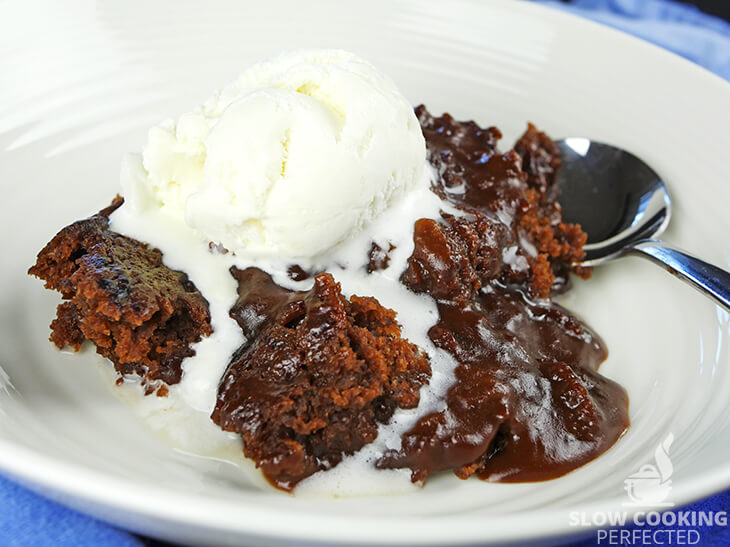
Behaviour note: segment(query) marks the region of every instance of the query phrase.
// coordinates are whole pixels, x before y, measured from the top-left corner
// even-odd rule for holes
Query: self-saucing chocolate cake
[[[548,298],[552,288],[564,288],[571,269],[585,278],[590,272],[571,265],[582,258],[586,236],[578,226],[563,223],[554,192],[555,173],[560,164],[559,152],[551,140],[531,125],[512,151],[502,155],[495,147],[500,134],[496,128],[482,129],[472,122],[457,123],[448,115],[435,119],[422,107],[416,109],[426,138],[430,161],[438,171],[434,192],[466,212],[463,218],[444,214],[441,222],[423,218],[415,224],[415,248],[401,281],[414,292],[425,292],[437,300],[440,319],[429,331],[431,341],[457,358],[456,381],[446,395],[446,409],[425,416],[404,436],[402,449],[385,454],[378,464],[382,467],[409,467],[418,481],[432,472],[453,469],[462,479],[476,473],[480,478],[507,481],[541,480],[559,476],[605,452],[628,426],[627,397],[620,385],[595,373],[608,354],[600,339],[558,305],[530,298]]]
[[[212,417],[224,430],[240,433],[244,440],[244,451],[278,487],[289,489],[302,479],[317,471],[329,469],[339,463],[344,454],[351,454],[377,438],[377,424],[387,422],[396,408],[414,408],[418,404],[420,387],[428,381],[431,371],[427,357],[419,348],[400,337],[401,329],[395,319],[395,312],[382,307],[375,298],[353,296],[349,301],[342,296],[339,285],[326,273],[316,275],[312,290],[304,292],[289,291],[276,285],[268,274],[256,268],[232,271],[239,283],[239,298],[231,313],[249,341],[236,352],[219,388],[217,404]]]
[[[90,218],[73,223],[59,232],[41,251],[29,273],[44,280],[46,288],[61,292],[63,301],[58,307],[56,319],[51,324],[51,340],[61,349],[68,346],[77,351],[85,340],[93,341],[98,353],[112,361],[120,375],[136,374],[142,377],[147,390],[166,394],[166,385],[179,383],[182,375],[181,362],[195,353],[190,346],[212,332],[208,304],[184,273],[171,270],[162,263],[162,253],[142,243],[108,230],[109,216],[124,202],[118,196],[111,205]]]
[[[573,265],[582,258],[586,236],[578,226],[563,223],[553,181],[561,160],[553,142],[531,125],[512,151],[501,153],[497,148],[500,131],[454,120],[448,115],[433,118],[422,105],[416,110],[426,140],[428,158],[436,173],[432,190],[451,208],[438,219],[423,218],[414,224],[414,250],[399,281],[413,292],[435,300],[439,317],[427,334],[434,345],[456,359],[455,379],[443,400],[442,410],[426,413],[403,435],[401,448],[385,452],[376,465],[382,468],[410,468],[415,482],[436,471],[453,470],[458,476],[507,481],[531,481],[557,477],[593,459],[609,448],[628,427],[627,396],[621,387],[595,372],[608,353],[599,338],[569,313],[550,301],[550,295],[566,289],[570,272],[587,278],[591,272]],[[278,286],[267,272],[248,267],[231,271],[238,284],[239,300],[229,313],[243,331],[245,342],[233,355],[220,384],[213,419],[221,428],[241,434],[245,452],[277,487],[288,490],[314,472],[329,469],[376,438],[379,424],[387,423],[397,408],[415,408],[432,372],[427,354],[402,337],[399,310],[389,310],[367,295],[344,298],[336,279],[326,272],[314,276],[311,291],[294,291]],[[182,360],[194,354],[193,344],[212,333],[208,303],[184,273],[167,269],[158,250],[109,230],[108,217],[121,201],[117,200],[99,214],[63,229],[41,252],[30,272],[63,295],[50,337],[57,346],[78,348],[87,339],[124,374],[137,374],[165,395],[165,386],[180,382]],[[372,243],[368,273],[386,268],[392,250]],[[301,281],[311,274],[293,266],[291,277]]]

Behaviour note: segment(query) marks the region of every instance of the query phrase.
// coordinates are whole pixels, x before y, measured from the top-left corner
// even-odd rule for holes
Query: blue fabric
[[[0,476],[0,545],[7,547],[51,546],[56,547],[94,547],[101,546],[124,547],[142,547],[143,543],[134,536],[41,497],[19,486]]]
[[[730,80],[730,25],[720,19],[703,14],[695,8],[667,0],[576,0],[571,5],[549,0],[541,2],[617,28],[654,43],[678,54]],[[0,545],[13,547],[40,546],[87,546],[138,547],[145,544],[133,535],[119,530],[38,496],[0,477]],[[730,545],[730,527],[699,527],[702,545]],[[700,511],[725,511],[730,509],[730,490],[684,508]],[[573,545],[594,545],[596,538],[591,540]]]
[[[621,30],[665,48],[706,68],[727,80],[730,80],[730,24],[722,19],[705,14],[693,6],[669,0],[575,0],[569,4],[552,0],[536,1],[540,3],[552,6],[615,28]]]

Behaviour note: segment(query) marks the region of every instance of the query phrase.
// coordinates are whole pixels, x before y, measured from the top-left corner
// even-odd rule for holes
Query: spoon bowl
[[[730,310],[730,273],[681,251],[670,248],[656,239],[668,226],[671,216],[671,200],[667,189],[659,175],[638,157],[617,147],[581,137],[571,137],[556,142],[561,152],[562,165],[557,174],[556,183],[565,221],[579,224],[588,235],[584,258],[579,265],[592,267],[629,254],[642,256],[662,265],[675,275],[711,297],[719,304]]]

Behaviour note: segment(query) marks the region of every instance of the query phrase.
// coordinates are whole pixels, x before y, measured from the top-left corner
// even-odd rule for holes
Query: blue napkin
[[[536,0],[540,3],[558,8],[626,32],[665,48],[702,66],[727,80],[730,80],[730,24],[722,19],[705,14],[694,6],[670,0],[575,0],[570,3],[564,3],[553,0]]]
[[[132,535],[48,500],[21,487],[0,476],[0,545],[7,547],[52,547],[83,547],[90,546],[129,547],[143,547],[143,542]]]
[[[692,7],[667,0],[576,0],[571,5],[549,0],[541,2],[617,28],[647,40],[685,57],[730,81],[730,25],[720,19],[706,15]],[[40,497],[0,477],[0,545],[11,547],[42,546],[79,547],[103,545],[113,547],[140,547],[149,542]],[[727,527],[698,527],[702,545],[730,545],[730,531]],[[694,504],[682,510],[713,511],[726,511],[730,506],[730,490]],[[592,540],[574,545],[594,545],[596,540],[596,535]]]

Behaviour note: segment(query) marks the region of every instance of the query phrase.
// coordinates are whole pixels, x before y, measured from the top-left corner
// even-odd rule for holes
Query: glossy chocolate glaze
[[[446,409],[423,416],[404,436],[401,449],[387,452],[377,465],[384,468],[409,467],[414,480],[421,480],[434,471],[452,470],[463,479],[473,474],[483,479],[503,481],[534,481],[558,477],[597,457],[611,446],[628,427],[628,398],[623,388],[595,371],[608,354],[601,340],[572,315],[547,299],[532,300],[532,276],[548,277],[552,287],[563,287],[572,258],[582,244],[579,228],[561,223],[559,206],[548,197],[559,160],[550,140],[531,126],[516,148],[523,152],[502,154],[496,150],[497,129],[483,130],[471,122],[459,123],[448,116],[433,118],[421,107],[418,111],[429,150],[429,157],[439,175],[434,191],[469,214],[460,219],[445,214],[442,221],[418,220],[415,230],[415,249],[401,280],[414,291],[428,293],[437,300],[440,319],[428,333],[433,343],[457,358],[456,380],[445,396]],[[541,226],[552,229],[552,240],[547,242]],[[506,262],[504,250],[517,246]],[[550,265],[550,271],[540,270],[539,263]]]
[[[241,434],[244,452],[275,486],[288,491],[310,474],[336,466],[346,454],[351,454],[377,438],[378,424],[388,421],[396,408],[413,408],[418,404],[420,387],[431,377],[428,357],[415,345],[402,338],[395,312],[383,307],[373,298],[352,296],[348,299],[341,294],[340,287],[328,272],[316,275],[310,291],[291,291],[277,285],[268,274],[256,268],[238,269],[234,267],[231,272],[239,283],[239,297],[230,314],[242,329],[246,341],[235,353],[219,387],[217,403],[211,418],[223,429]]]
[[[482,479],[509,481],[534,481],[557,477],[593,459],[609,448],[628,426],[626,393],[618,384],[599,375],[595,370],[607,355],[601,340],[558,305],[530,303],[521,291],[493,284],[483,288],[469,306],[446,301],[439,302],[440,321],[428,333],[436,345],[457,358],[456,381],[446,396],[447,410],[425,416],[404,436],[402,450],[387,454],[380,462],[380,467],[410,467],[415,480],[424,479],[430,472],[452,469],[462,478],[475,473]]]

